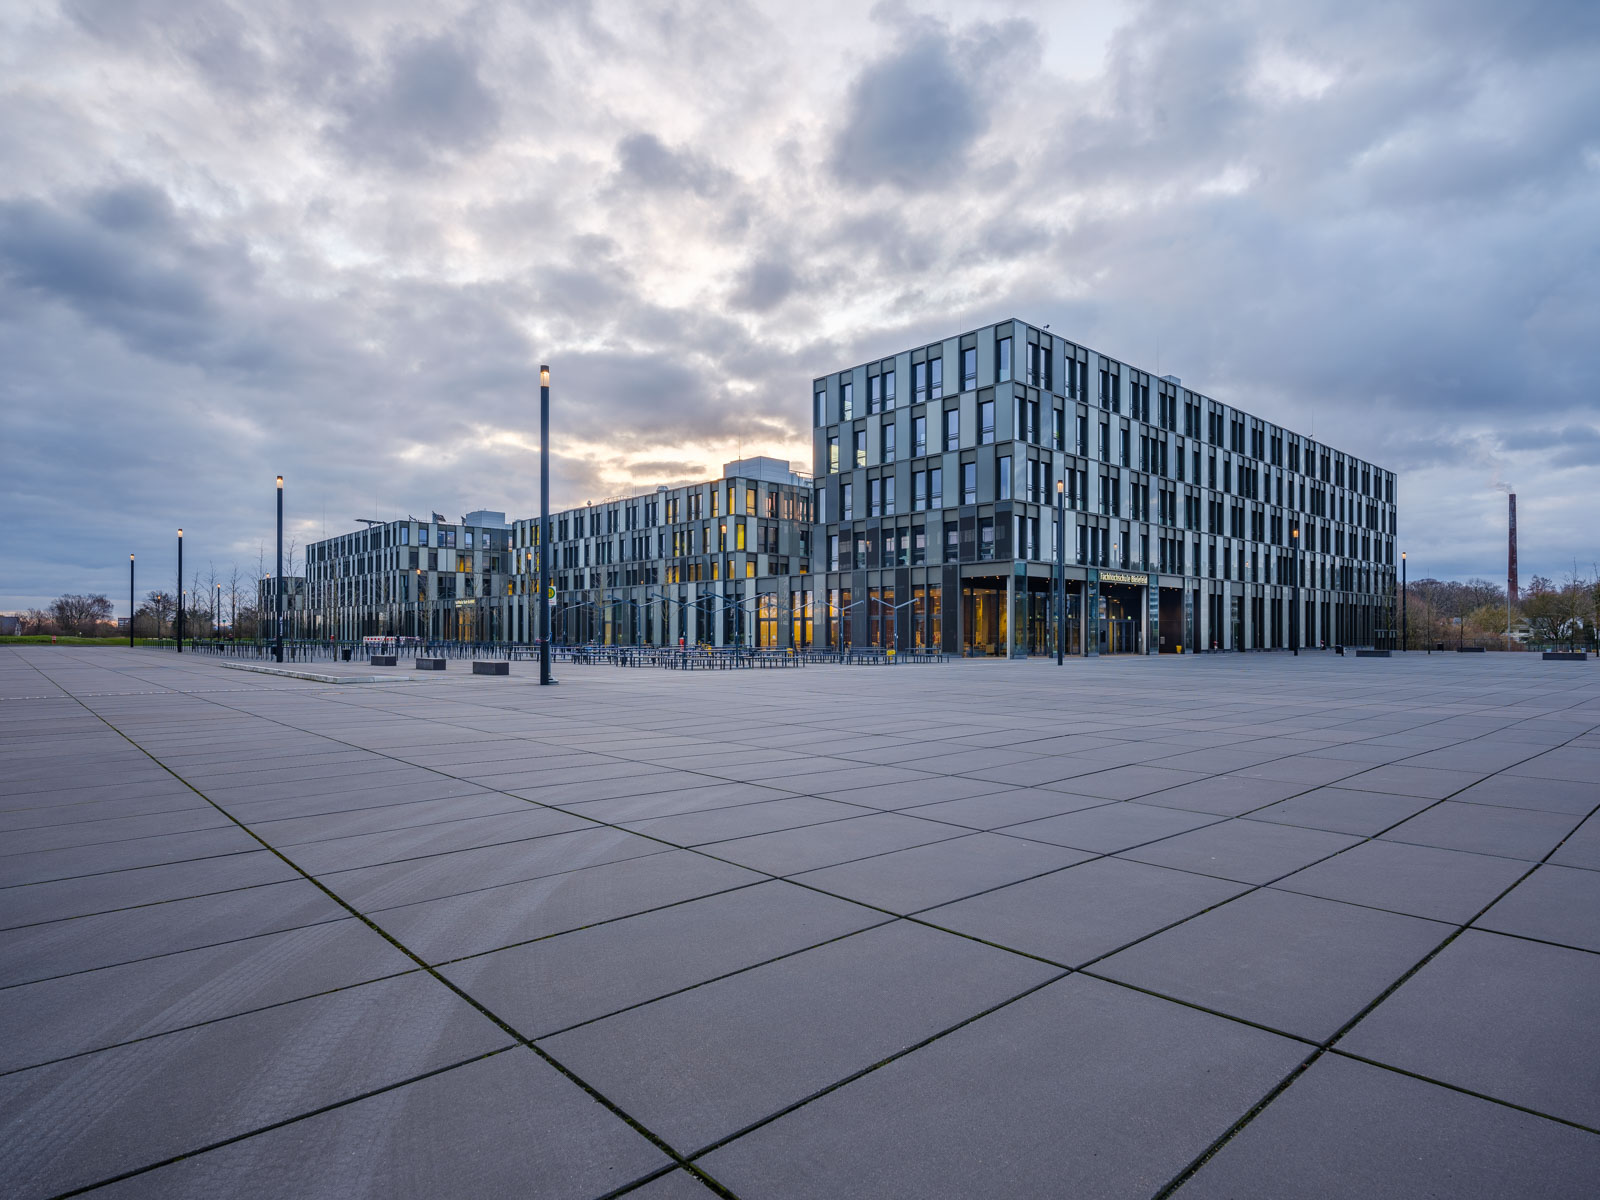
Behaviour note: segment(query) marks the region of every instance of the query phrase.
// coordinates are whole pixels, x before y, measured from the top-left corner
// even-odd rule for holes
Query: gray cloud
[[[416,169],[439,158],[469,155],[487,146],[501,126],[501,103],[480,79],[477,52],[451,35],[407,39],[392,49],[378,78],[352,90],[341,103],[342,119],[329,129],[329,136],[352,161],[377,161],[401,169]]]
[[[732,181],[730,173],[693,153],[670,149],[654,134],[639,132],[621,138],[616,147],[620,180],[624,187],[635,187],[648,191],[687,191],[702,196],[711,196],[724,190]]]
[[[781,304],[800,284],[800,277],[787,261],[768,257],[755,261],[741,272],[730,300],[738,308],[757,313],[765,313]]]
[[[911,192],[944,189],[959,180],[973,143],[989,128],[989,110],[1008,66],[1006,56],[1020,48],[1031,48],[1036,33],[1032,25],[1021,20],[997,25],[980,25],[959,36],[936,24],[917,22],[897,31],[901,45],[865,67],[851,85],[844,122],[835,136],[830,163],[840,182],[867,189],[883,182]]]
[[[1495,574],[1503,545],[1503,481],[1518,485],[1525,571],[1594,559],[1600,428],[1600,9],[1591,4],[1418,0],[1376,8],[1218,0],[1095,11],[1037,8],[1034,21],[985,24],[885,7],[817,32],[759,7],[684,3],[597,18],[583,6],[467,0],[314,8],[301,0],[72,0],[17,30],[16,72],[0,84],[0,473],[10,520],[0,526],[8,609],[66,591],[117,590],[129,549],[154,573],[180,523],[196,556],[249,564],[271,529],[272,475],[288,475],[291,526],[302,541],[361,517],[485,507],[535,511],[536,364],[555,368],[554,471],[558,506],[682,475],[739,450],[801,460],[809,453],[809,381],[817,374],[1015,314],[1402,471],[1402,537],[1432,575]]]

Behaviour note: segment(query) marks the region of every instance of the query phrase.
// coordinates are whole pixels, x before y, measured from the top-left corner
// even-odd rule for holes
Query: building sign
[[[1106,570],[1100,570],[1098,579],[1103,583],[1122,584],[1140,586],[1147,586],[1149,582],[1149,577],[1145,574]]]

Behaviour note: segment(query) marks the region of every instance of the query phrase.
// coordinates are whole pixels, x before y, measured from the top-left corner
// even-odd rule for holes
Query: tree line
[[[1600,566],[1587,576],[1575,568],[1560,582],[1537,574],[1520,590],[1517,601],[1508,608],[1506,587],[1478,577],[1464,582],[1429,579],[1411,580],[1405,591],[1405,610],[1412,649],[1440,643],[1506,648],[1509,631],[1511,643],[1595,645],[1597,616],[1600,612]],[[1402,613],[1397,599],[1397,626]]]
[[[267,629],[271,615],[259,612],[257,580],[268,578],[265,544],[258,544],[256,574],[252,579],[233,565],[224,577],[210,564],[203,573],[197,568],[183,589],[184,637],[207,638],[221,636],[252,640]],[[63,594],[44,608],[34,608],[18,614],[19,632],[25,635],[63,635],[85,637],[127,637],[127,630],[117,627],[114,602],[105,594]],[[158,638],[174,636],[180,598],[174,588],[147,591],[133,614],[133,634],[139,637]],[[285,576],[298,575],[298,545],[291,538],[286,547]]]

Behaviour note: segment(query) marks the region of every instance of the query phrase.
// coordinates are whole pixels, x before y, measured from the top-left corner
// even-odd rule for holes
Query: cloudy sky
[[[1600,544],[1600,4],[1496,0],[991,4],[942,6],[674,0],[644,5],[525,0],[4,0],[0,24],[0,611],[71,591],[122,593],[127,552],[138,552],[150,587],[171,571],[175,527],[186,527],[189,561],[252,572],[272,536],[273,475],[283,472],[296,541],[352,529],[354,518],[537,507],[537,363],[553,365],[557,506],[710,472],[741,451],[806,460],[812,376],[1008,316],[1024,318],[1401,472],[1401,538],[1419,576],[1504,575],[1504,484],[1518,490],[1524,575],[1592,569]]]

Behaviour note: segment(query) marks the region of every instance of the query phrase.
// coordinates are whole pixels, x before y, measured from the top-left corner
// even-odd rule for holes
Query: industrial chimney
[[[1510,604],[1516,604],[1518,600],[1518,561],[1517,538],[1516,496],[1513,491],[1509,496],[1508,546],[1508,599]]]

